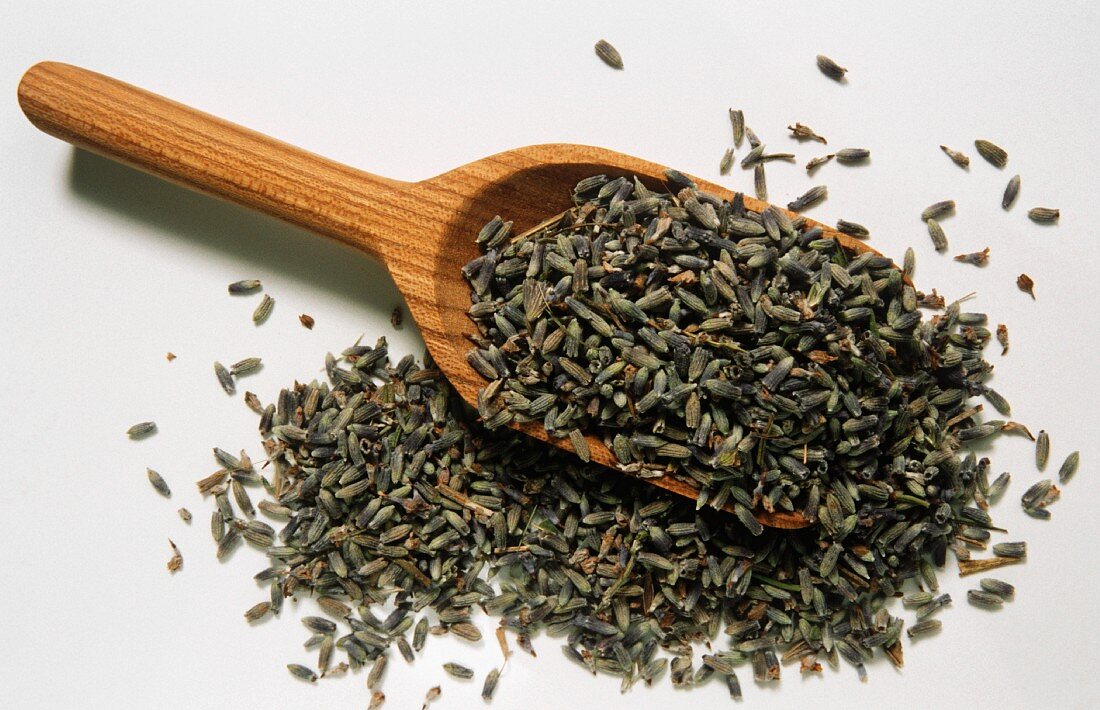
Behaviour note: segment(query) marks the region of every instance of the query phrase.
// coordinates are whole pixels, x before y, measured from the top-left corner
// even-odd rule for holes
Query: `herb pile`
[[[584,459],[589,455],[582,433],[599,433],[624,470],[643,477],[680,476],[701,487],[698,503],[720,508],[731,503],[750,533],[761,534],[751,509],[798,511],[823,527],[824,539],[839,541],[902,521],[949,533],[968,499],[968,484],[958,454],[962,442],[995,434],[1005,422],[981,422],[969,398],[982,394],[1005,415],[1009,404],[984,383],[993,369],[981,354],[991,336],[984,314],[962,312],[957,302],[929,321],[918,310],[923,298],[889,259],[869,252],[856,256],[816,228],[771,206],[762,213],[748,208],[739,194],[730,202],[696,189],[684,176],[668,172],[677,193],[652,191],[637,180],[599,176],[580,181],[573,194],[575,208],[533,231],[512,238],[508,224],[495,217],[477,237],[485,252],[464,268],[473,290],[471,314],[483,336],[467,356],[471,366],[490,381],[479,400],[481,417],[491,429],[516,421],[540,421],[551,436],[568,437]],[[861,505],[838,506],[837,496],[855,498]]]
[[[904,490],[890,491],[884,482],[840,474],[821,490],[820,525],[800,532],[750,531],[735,517],[705,510],[662,490],[620,476],[507,430],[488,432],[431,365],[419,367],[410,356],[392,366],[384,338],[373,347],[357,345],[326,361],[329,384],[313,382],[281,391],[276,404],[257,406],[268,464],[261,475],[248,458],[215,451],[222,468],[198,484],[217,501],[212,524],[220,555],[230,554],[242,537],[272,561],[255,579],[271,587],[271,597],[249,611],[249,621],[280,611],[285,595],[314,596],[323,615],[307,617],[308,646],[319,651],[316,665],[290,664],[292,674],[306,680],[385,662],[392,644],[411,661],[429,633],[481,639],[474,608],[490,613],[527,649],[538,630],[564,636],[566,654],[590,670],[620,677],[624,688],[667,672],[676,685],[697,683],[716,673],[739,695],[738,664],[749,664],[757,680],[778,680],[781,660],[799,660],[804,671],[845,660],[860,670],[878,647],[900,665],[903,622],[883,607],[910,580],[936,590],[935,567],[943,564],[948,545],[984,545],[990,520],[984,510],[967,506],[988,464],[949,454],[906,468]],[[730,646],[695,659],[691,643],[725,634]],[[921,600],[927,617],[949,602],[944,596]],[[248,491],[260,486],[264,497],[254,508]],[[258,517],[285,521],[278,532]]]

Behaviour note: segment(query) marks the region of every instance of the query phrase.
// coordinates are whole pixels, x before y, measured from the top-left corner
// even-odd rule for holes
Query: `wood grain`
[[[463,398],[472,404],[485,381],[466,364],[467,337],[477,331],[465,314],[471,300],[460,267],[477,254],[474,238],[482,225],[498,213],[513,221],[516,234],[569,207],[570,190],[577,181],[592,174],[633,175],[654,187],[663,184],[663,166],[601,148],[567,144],[536,145],[500,153],[417,183],[395,181],[354,169],[114,79],[67,64],[44,62],[29,69],[17,88],[20,105],[30,121],[41,130],[73,144],[185,186],[273,216],[362,250],[385,263],[402,293],[433,358]],[[692,481],[669,476],[646,481],[693,499],[699,493]],[[758,512],[762,524],[791,529],[808,524],[800,515]],[[588,437],[593,461],[615,468],[614,455],[595,437]],[[822,225],[826,235],[857,251],[874,251],[865,244]],[[534,437],[570,450],[568,440],[550,439],[540,425],[515,427]],[[730,199],[731,191],[699,179],[699,188]],[[746,196],[745,203],[754,210],[764,209],[765,204]]]

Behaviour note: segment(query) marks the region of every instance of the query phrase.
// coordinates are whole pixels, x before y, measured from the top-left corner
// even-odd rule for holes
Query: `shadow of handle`
[[[383,261],[391,236],[371,230],[371,214],[398,209],[392,199],[407,184],[359,171],[101,74],[63,63],[43,62],[31,67],[19,82],[18,95],[20,106],[29,120],[40,130],[73,144],[192,189],[253,209],[359,248]]]

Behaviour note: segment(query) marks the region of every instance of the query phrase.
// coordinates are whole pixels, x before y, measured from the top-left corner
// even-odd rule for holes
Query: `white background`
[[[400,297],[382,267],[319,239],[83,154],[32,129],[16,108],[15,87],[22,71],[40,59],[68,61],[107,73],[349,164],[395,178],[415,181],[500,150],[541,142],[584,142],[634,154],[740,189],[751,189],[751,170],[720,178],[717,163],[731,139],[726,109],[735,105],[770,148],[797,152],[800,165],[769,164],[770,197],[783,204],[817,181],[829,185],[830,198],[808,213],[829,223],[840,217],[869,225],[874,246],[898,259],[909,244],[917,250],[917,285],[955,298],[976,290],[971,306],[1010,326],[1012,350],[1005,358],[991,345],[996,387],[1014,403],[1013,418],[1053,434],[1051,475],[1068,452],[1079,447],[1084,464],[1045,524],[1020,512],[1018,495],[1037,478],[1029,441],[1007,437],[993,446],[994,473],[1012,471],[1013,483],[994,517],[1030,545],[1030,560],[998,575],[1018,585],[1017,599],[995,614],[968,606],[964,593],[977,579],[940,575],[956,601],[939,636],[907,645],[904,671],[876,662],[864,686],[849,667],[804,679],[789,665],[779,686],[758,686],[742,671],[747,707],[1095,707],[1100,701],[1096,630],[1100,622],[1100,481],[1096,423],[1096,191],[1099,185],[1098,13],[1094,3],[598,3],[235,2],[8,2],[0,12],[0,309],[0,410],[5,453],[1,476],[0,692],[7,707],[366,707],[364,674],[307,685],[288,677],[286,662],[316,662],[295,619],[312,605],[287,605],[283,618],[248,628],[241,613],[267,595],[250,578],[265,562],[247,547],[219,565],[207,527],[209,508],[192,483],[215,469],[211,446],[260,452],[252,412],[217,388],[210,363],[262,355],[265,369],[240,383],[268,402],[290,381],[320,377],[324,352],[386,333],[398,354],[423,347],[410,324],[393,334],[387,318]],[[501,679],[495,708],[724,706],[730,702],[718,681],[685,694],[666,683],[620,697],[617,680],[590,677],[564,659],[555,640],[538,637],[539,658],[516,655]],[[390,708],[415,708],[430,685],[444,686],[436,707],[474,707],[484,673],[500,661],[490,635],[475,651],[456,639],[432,639],[411,668],[394,656],[384,686]],[[825,166],[811,182],[801,166],[821,148],[789,139],[786,124],[803,121],[830,139],[829,148],[869,147],[874,159],[867,167]],[[959,214],[943,221],[954,254],[992,247],[991,263],[982,270],[934,253],[918,214],[927,203],[956,198]],[[277,304],[269,322],[257,329],[249,319],[257,299],[226,296],[227,282],[260,277]],[[1009,150],[1009,168],[1000,172],[978,157],[972,140],[987,137]],[[617,73],[597,61],[591,46],[602,36],[620,48],[627,70]],[[846,86],[827,80],[813,65],[820,51],[851,68]],[[473,683],[445,679],[440,663],[463,658],[478,671]],[[1024,212],[1037,204],[1063,209],[1058,227],[1032,225]],[[142,443],[126,440],[125,428],[146,418],[158,421],[160,432]],[[1018,171],[1024,187],[1011,213],[999,207],[1004,184]],[[145,480],[145,466],[157,468],[174,488],[171,501],[160,498]],[[971,154],[970,171],[960,170],[939,151],[942,142]],[[170,536],[186,558],[182,573],[167,574]],[[1034,302],[1013,285],[1022,270],[1037,282]],[[312,333],[297,324],[302,311],[318,320]],[[182,504],[196,515],[189,527],[175,515]]]

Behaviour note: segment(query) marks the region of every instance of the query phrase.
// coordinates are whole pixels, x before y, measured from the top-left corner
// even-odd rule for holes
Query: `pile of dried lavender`
[[[771,206],[761,213],[747,207],[739,193],[730,202],[697,189],[686,177],[669,170],[677,194],[650,191],[639,179],[593,177],[579,182],[572,196],[577,206],[536,230],[513,237],[508,224],[495,217],[477,237],[485,252],[464,268],[473,290],[471,313],[483,336],[467,359],[489,382],[479,401],[482,420],[492,429],[516,421],[540,421],[551,436],[569,437],[583,459],[588,455],[583,433],[599,433],[624,470],[643,477],[688,477],[702,489],[698,503],[720,508],[731,502],[750,532],[761,534],[751,509],[799,511],[842,540],[859,522],[855,510],[841,511],[830,503],[831,490],[862,485],[865,504],[873,510],[862,526],[899,520],[947,525],[958,518],[968,481],[960,478],[960,444],[1000,432],[1005,421],[981,422],[969,398],[980,393],[1005,415],[1009,404],[985,383],[993,368],[981,356],[990,335],[984,314],[964,313],[956,302],[942,315],[925,322],[918,309],[922,298],[890,259],[867,252],[856,256],[822,231]]]
[[[734,697],[741,694],[735,666],[749,662],[757,680],[778,680],[782,660],[800,660],[804,670],[820,670],[819,658],[835,666],[842,657],[860,671],[878,647],[900,665],[902,622],[883,607],[910,580],[936,590],[935,567],[944,563],[946,548],[961,539],[984,547],[988,514],[968,505],[988,463],[948,456],[908,468],[903,491],[879,482],[838,475],[822,492],[821,525],[807,531],[750,533],[735,518],[702,509],[657,488],[616,476],[549,447],[535,447],[510,430],[488,433],[431,366],[420,368],[410,356],[391,367],[384,338],[374,348],[357,345],[325,361],[331,385],[314,382],[281,391],[278,403],[259,408],[271,479],[259,475],[250,460],[215,450],[221,468],[198,485],[217,500],[212,527],[222,556],[242,538],[266,553],[272,564],[255,577],[271,587],[271,597],[248,611],[249,621],[280,610],[284,596],[304,592],[316,598],[323,615],[304,619],[319,654],[316,669],[292,663],[291,673],[307,680],[369,665],[378,670],[392,643],[410,660],[430,632],[474,640],[481,638],[471,610],[479,606],[515,633],[524,649],[539,629],[566,635],[565,653],[587,668],[620,677],[624,690],[637,680],[652,681],[670,667],[672,682],[683,686],[721,674]],[[693,660],[692,642],[729,636],[729,648]],[[942,597],[926,599],[920,618],[929,616],[950,601]],[[254,507],[246,488],[261,486],[267,497]],[[268,519],[286,521],[280,531],[258,519],[255,507]],[[346,654],[347,661],[332,665],[336,649]],[[383,604],[393,605],[382,619],[374,613]]]

